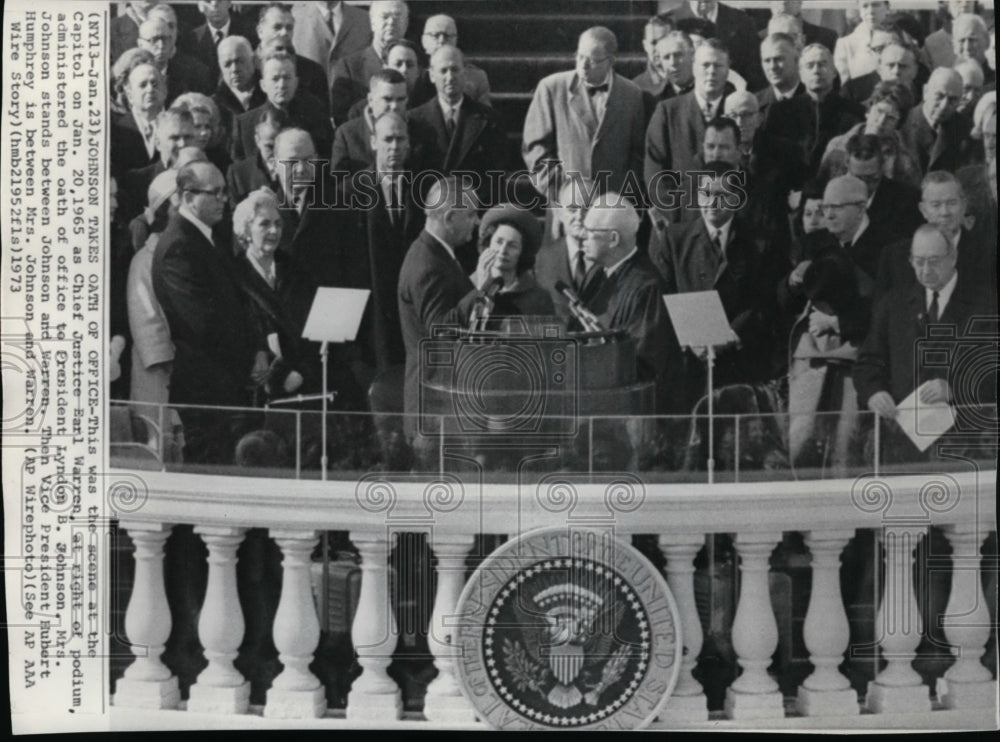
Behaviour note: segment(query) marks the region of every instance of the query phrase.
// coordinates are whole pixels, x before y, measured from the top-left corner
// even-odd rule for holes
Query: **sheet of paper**
[[[666,295],[663,298],[680,345],[693,348],[716,346],[722,346],[739,340],[730,326],[717,291],[711,291]]]
[[[370,293],[369,289],[355,289],[320,287],[317,291],[302,336],[312,341],[343,342],[353,341],[357,334],[362,316]]]
[[[919,401],[918,396],[919,388],[898,404],[896,419],[902,429],[917,448],[923,452],[954,425],[955,421],[953,410],[947,403],[926,404]]]

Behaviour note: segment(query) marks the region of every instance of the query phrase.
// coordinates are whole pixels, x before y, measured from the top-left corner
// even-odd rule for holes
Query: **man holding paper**
[[[896,287],[881,299],[876,306],[871,327],[855,367],[854,376],[860,403],[883,418],[898,421],[908,433],[915,446],[923,450],[950,426],[948,405],[981,405],[996,403],[995,380],[991,372],[985,380],[976,371],[984,356],[976,348],[990,337],[979,333],[995,331],[996,319],[991,317],[988,297],[970,285],[974,276],[960,275],[956,269],[957,249],[939,227],[928,224],[918,228],[911,243],[910,262],[918,283]],[[918,408],[921,421],[913,425],[900,413],[904,407],[910,410],[908,417],[913,418],[912,408]],[[969,321],[976,318],[980,327]]]

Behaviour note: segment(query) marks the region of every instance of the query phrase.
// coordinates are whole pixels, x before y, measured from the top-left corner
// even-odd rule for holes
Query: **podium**
[[[576,435],[581,419],[591,416],[639,416],[655,414],[655,384],[637,380],[635,341],[622,332],[567,333],[557,317],[492,317],[488,330],[473,332],[458,328],[442,328],[421,346],[421,382],[420,393],[421,433],[463,436],[480,444],[507,433],[514,442],[539,442]]]

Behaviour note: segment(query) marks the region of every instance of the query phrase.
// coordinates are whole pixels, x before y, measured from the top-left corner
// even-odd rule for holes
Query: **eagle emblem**
[[[579,538],[563,529],[538,530],[500,548],[478,571],[461,596],[458,609],[466,611],[470,621],[458,629],[456,642],[463,652],[459,665],[464,691],[486,721],[501,729],[563,728],[618,729],[641,728],[652,720],[670,692],[680,660],[680,645],[676,643],[677,613],[664,579],[632,546],[608,539],[600,549],[587,546],[598,541],[586,530]]]

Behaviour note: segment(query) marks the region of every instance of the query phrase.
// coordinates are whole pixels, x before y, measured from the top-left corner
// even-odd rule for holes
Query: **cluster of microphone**
[[[470,314],[469,331],[474,332],[485,330],[493,309],[496,296],[504,285],[504,280],[500,277],[491,277],[481,285],[472,310]],[[560,280],[555,285],[555,289],[566,298],[571,313],[586,333],[604,333],[606,330],[595,315],[590,310],[586,308],[578,295],[568,284]]]

